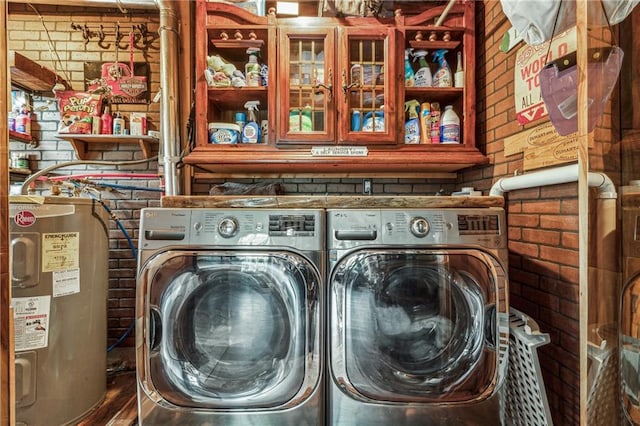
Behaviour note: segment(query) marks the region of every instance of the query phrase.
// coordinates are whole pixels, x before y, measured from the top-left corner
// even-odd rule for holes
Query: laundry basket
[[[553,422],[551,418],[537,353],[537,348],[550,342],[550,336],[546,333],[541,333],[536,322],[518,310],[510,308],[510,338],[509,359],[506,388],[505,405],[507,424],[517,426],[552,426]]]

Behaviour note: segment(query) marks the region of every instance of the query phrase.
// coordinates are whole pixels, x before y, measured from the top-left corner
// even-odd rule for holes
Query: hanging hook
[[[106,36],[103,25],[102,24],[98,27],[100,28],[97,33],[98,37],[99,38],[97,43],[101,48],[105,49],[109,49],[111,45],[110,43],[105,43]]]

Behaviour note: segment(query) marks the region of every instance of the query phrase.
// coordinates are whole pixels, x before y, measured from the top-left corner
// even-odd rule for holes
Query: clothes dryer
[[[139,421],[143,425],[237,425],[284,426],[319,425],[323,423],[322,356],[324,233],[324,211],[318,210],[223,209],[150,208],[142,210],[140,222],[136,343]]]
[[[327,416],[329,425],[397,426],[402,425],[496,425],[504,423],[500,400],[506,373],[508,338],[507,244],[504,211],[500,208],[466,209],[358,210],[332,209],[327,211],[328,284],[328,333]]]

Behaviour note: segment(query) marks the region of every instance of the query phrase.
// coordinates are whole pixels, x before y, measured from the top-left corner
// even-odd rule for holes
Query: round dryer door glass
[[[451,402],[468,400],[488,392],[496,379],[497,357],[495,346],[497,331],[495,310],[498,275],[486,254],[417,251],[366,250],[346,257],[333,271],[330,292],[332,367],[335,381],[346,380],[365,398],[384,401]],[[340,316],[344,316],[344,327],[340,326]]]
[[[307,366],[308,353],[319,352],[318,296],[319,278],[315,269],[301,257],[275,252],[267,254],[252,254],[177,256],[163,260],[163,267],[151,284],[150,306],[150,328],[155,335],[149,343],[152,381],[156,390],[169,402],[176,405],[192,407],[256,409],[279,406],[289,401],[306,387],[315,387],[319,379],[318,369]]]

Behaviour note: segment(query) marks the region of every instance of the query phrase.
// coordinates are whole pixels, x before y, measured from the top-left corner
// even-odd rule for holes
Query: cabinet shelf
[[[22,142],[29,144],[33,142],[33,138],[31,135],[19,132],[9,130],[9,136],[10,140],[12,140]]]
[[[51,92],[55,84],[59,82],[64,84],[68,88],[70,87],[67,82],[60,78],[57,74],[19,53],[14,51],[8,51],[8,61],[10,69],[11,83],[26,90],[34,92]]]
[[[226,40],[220,39],[212,39],[211,42],[216,48],[233,49],[261,48],[264,44],[264,40],[242,40],[230,39]]]
[[[78,159],[85,160],[87,156],[88,145],[92,143],[127,143],[138,144],[143,154],[144,158],[148,159],[152,156],[151,145],[158,143],[158,139],[149,136],[135,135],[103,135],[81,134],[55,134],[57,138],[65,140],[71,143]]]
[[[460,41],[430,41],[426,40],[420,41],[413,40],[408,42],[410,46],[415,49],[423,49],[431,51],[439,49],[456,50],[460,45]]]

